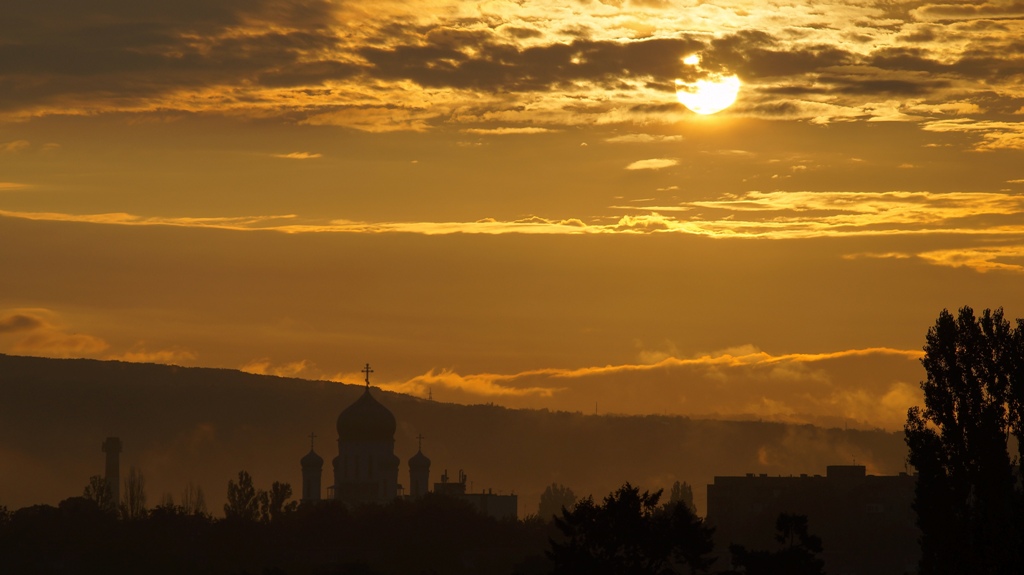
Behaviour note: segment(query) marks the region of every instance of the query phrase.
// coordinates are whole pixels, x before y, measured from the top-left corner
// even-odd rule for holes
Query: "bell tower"
[[[321,498],[321,482],[324,459],[315,453],[313,443],[316,435],[312,433],[310,435],[311,444],[311,448],[309,453],[301,459],[302,473],[302,487],[301,502],[318,502]]]

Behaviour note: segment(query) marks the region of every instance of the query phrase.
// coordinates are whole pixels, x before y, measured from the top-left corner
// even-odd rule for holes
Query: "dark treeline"
[[[464,501],[433,494],[414,500],[398,499],[386,505],[368,505],[350,508],[332,501],[280,506],[257,506],[251,515],[239,513],[245,501],[236,498],[225,507],[226,517],[219,520],[202,511],[168,504],[140,513],[126,513],[87,496],[64,499],[58,506],[37,505],[10,512],[0,507],[0,565],[5,573],[73,574],[92,573],[304,575],[503,574],[671,575],[676,573],[821,574],[820,543],[808,533],[806,518],[784,515],[779,520],[778,550],[750,550],[732,545],[730,560],[716,560],[711,528],[681,499],[660,503],[661,491],[649,493],[627,483],[598,502],[590,496],[562,509],[548,521],[532,515],[525,520],[497,519],[481,514]]]
[[[96,502],[81,496],[64,500],[57,506],[38,505],[3,514],[0,525],[0,570],[6,573],[49,573],[242,574],[447,574],[539,572],[529,564],[545,564],[544,553],[553,528],[542,521],[497,520],[480,514],[468,504],[440,496],[428,496],[415,501],[397,500],[387,505],[350,508],[327,501],[300,506],[269,521],[236,518],[215,519],[205,514],[186,513],[179,507],[156,507],[143,517],[128,519],[100,508]]]

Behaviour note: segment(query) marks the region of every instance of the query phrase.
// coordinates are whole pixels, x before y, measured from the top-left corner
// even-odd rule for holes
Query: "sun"
[[[676,93],[678,101],[693,112],[703,115],[714,114],[732,105],[737,99],[741,83],[736,75],[726,76],[715,73],[708,73],[706,78],[690,82],[676,80]],[[700,59],[698,55],[694,54],[683,59],[683,64],[699,67]]]

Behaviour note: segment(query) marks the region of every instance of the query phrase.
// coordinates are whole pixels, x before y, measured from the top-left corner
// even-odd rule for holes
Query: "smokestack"
[[[116,437],[109,437],[102,443],[102,450],[106,455],[105,479],[111,491],[112,499],[116,507],[121,504],[120,494],[119,455],[122,450],[122,444],[120,439]]]

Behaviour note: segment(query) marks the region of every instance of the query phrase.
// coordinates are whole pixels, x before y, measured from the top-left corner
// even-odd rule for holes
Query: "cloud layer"
[[[951,238],[960,245],[888,252],[883,257],[898,258],[918,257],[931,264],[972,269],[980,272],[995,271],[1024,272],[1018,258],[1024,249],[1024,196],[990,192],[853,192],[754,191],[711,199],[665,205],[644,201],[609,208],[622,215],[596,218],[567,217],[559,220],[535,216],[506,222],[491,218],[467,222],[449,221],[362,222],[345,220],[317,221],[292,215],[237,217],[145,217],[123,213],[81,215],[77,214],[0,211],[0,217],[44,221],[145,226],[167,226],[248,231],[274,231],[288,233],[338,233],[357,234],[408,233],[430,235],[465,234],[521,234],[546,235],[617,234],[681,234],[723,239],[768,240],[793,240],[823,238]],[[628,169],[647,170],[675,165],[675,160],[655,159],[637,161]],[[851,252],[843,257],[879,257],[872,252]]]
[[[587,398],[602,398],[595,409],[616,413],[674,413],[734,419],[762,418],[777,421],[900,429],[905,420],[907,407],[921,402],[917,384],[921,351],[880,348],[847,350],[829,353],[772,355],[749,345],[684,359],[670,354],[650,363],[595,366],[570,369],[558,368],[537,369],[513,374],[462,374],[449,370],[435,370],[403,382],[383,384],[383,388],[422,397],[430,393],[439,398],[456,398],[461,401],[491,399],[518,406],[587,405]]]
[[[746,87],[734,115],[819,122],[893,120],[916,122],[927,129],[958,132],[973,137],[979,151],[1023,147],[1019,118],[1024,100],[1018,81],[1024,69],[1019,39],[1024,31],[1024,17],[1018,3],[949,4],[829,4],[724,2],[713,5],[683,1],[584,3],[494,1],[473,9],[463,3],[432,0],[376,3],[373,9],[355,1],[289,0],[182,2],[169,6],[110,0],[91,4],[17,2],[0,28],[0,84],[5,94],[0,113],[9,119],[53,114],[140,113],[206,113],[285,118],[317,125],[334,124],[368,131],[425,130],[452,124],[464,129],[516,134],[578,124],[675,122],[688,116],[674,98],[674,81],[693,81],[703,74],[738,74]],[[700,53],[701,66],[683,64],[684,57]]]
[[[137,342],[129,348],[119,351],[112,350],[111,344],[102,337],[78,331],[71,326],[53,310],[41,308],[16,309],[0,310],[0,352],[12,354],[58,358],[89,358],[170,364],[188,363],[196,359],[196,354],[179,348],[156,350],[148,350],[144,341]]]

